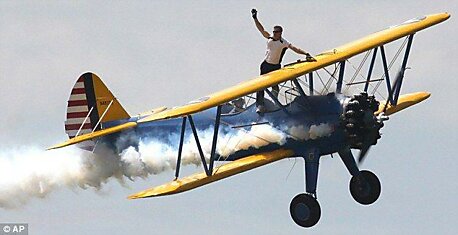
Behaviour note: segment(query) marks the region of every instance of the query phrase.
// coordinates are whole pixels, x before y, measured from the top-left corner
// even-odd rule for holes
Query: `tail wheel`
[[[375,174],[369,171],[364,170],[357,176],[353,176],[350,182],[349,189],[350,187],[350,192],[353,198],[359,203],[364,205],[368,205],[373,203],[379,198],[381,191],[381,185],[379,180]]]
[[[318,202],[315,198],[310,195],[306,194],[300,194],[295,196],[291,202],[290,207],[290,213],[292,218],[297,225],[304,227],[311,227],[315,225],[319,220],[321,216],[321,210],[320,206]]]

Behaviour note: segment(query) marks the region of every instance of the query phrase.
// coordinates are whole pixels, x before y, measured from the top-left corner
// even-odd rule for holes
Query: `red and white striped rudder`
[[[76,137],[74,136],[90,133],[97,130],[103,129],[103,123],[109,121],[131,118],[128,114],[109,90],[97,75],[87,72],[80,76],[73,87],[68,101],[65,125],[65,130],[70,139]],[[95,145],[93,140],[80,143],[77,146],[86,150],[92,151]]]

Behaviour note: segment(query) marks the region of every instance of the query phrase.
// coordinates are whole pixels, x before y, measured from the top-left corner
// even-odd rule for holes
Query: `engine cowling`
[[[373,113],[378,110],[379,103],[374,96],[369,96],[367,93],[363,92],[355,95],[347,100],[344,105],[344,111],[341,118],[342,120],[342,124],[346,134],[348,143],[351,148],[360,149],[366,144],[375,145],[381,137],[380,130],[384,125]]]

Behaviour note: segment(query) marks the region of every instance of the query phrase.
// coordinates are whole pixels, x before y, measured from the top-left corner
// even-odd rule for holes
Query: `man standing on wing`
[[[272,36],[266,31],[257,18],[257,9],[252,9],[251,13],[257,28],[261,33],[267,40],[267,49],[265,59],[262,63],[260,67],[260,73],[261,75],[277,70],[281,68],[281,64],[282,58],[287,49],[289,48],[295,52],[306,56],[306,61],[316,61],[310,54],[301,49],[294,46],[282,37],[282,32],[283,30],[281,26],[274,26]],[[257,92],[256,100],[256,104],[257,108],[256,112],[261,113],[266,111],[264,104],[264,91],[262,90]],[[272,87],[273,94],[278,97],[279,90],[279,86],[276,85]]]

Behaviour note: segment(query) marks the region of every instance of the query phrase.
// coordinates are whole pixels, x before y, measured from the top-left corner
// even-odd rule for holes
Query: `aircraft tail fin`
[[[88,72],[81,75],[76,82],[72,90],[68,101],[65,125],[65,130],[70,139],[80,135],[90,133],[94,131],[104,129],[103,124],[105,122],[130,118],[130,116],[106,86],[96,74]],[[95,144],[91,141],[86,141],[78,144],[78,147],[92,151]]]

